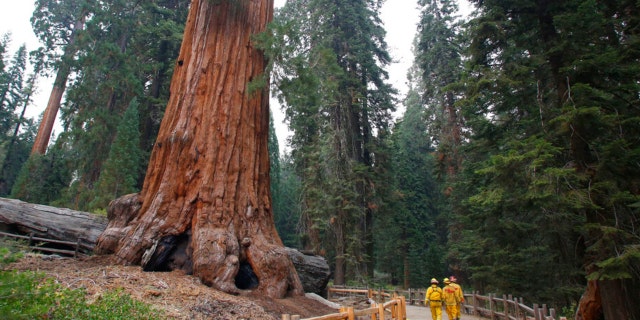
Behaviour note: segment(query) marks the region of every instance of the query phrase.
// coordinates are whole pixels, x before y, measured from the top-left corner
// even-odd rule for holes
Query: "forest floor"
[[[223,319],[228,320],[271,319],[280,320],[283,314],[299,315],[303,318],[335,313],[337,311],[315,300],[300,296],[281,299],[273,299],[253,294],[245,294],[238,296],[230,295],[205,286],[195,277],[187,275],[180,271],[166,272],[143,272],[139,266],[112,265],[108,257],[91,257],[76,259],[29,254],[5,268],[22,271],[30,270],[43,273],[60,284],[71,289],[83,288],[89,296],[87,300],[97,299],[107,291],[122,290],[133,298],[144,302],[164,311],[168,319]]]

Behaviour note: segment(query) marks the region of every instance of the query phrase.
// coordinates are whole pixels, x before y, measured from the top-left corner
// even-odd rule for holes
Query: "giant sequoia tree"
[[[282,297],[289,293],[302,293],[302,287],[274,227],[269,186],[269,162],[267,142],[269,114],[267,87],[249,90],[250,82],[264,79],[265,60],[262,53],[253,46],[252,36],[263,31],[273,15],[273,1],[223,1],[193,0],[171,86],[171,95],[150,160],[143,188],[138,196],[130,196],[131,202],[127,210],[135,216],[132,221],[120,225],[114,219],[99,240],[97,250],[103,253],[113,252],[118,262],[140,264],[147,270],[182,269],[199,277],[205,283],[228,293],[238,293],[240,289],[252,289],[272,297]],[[258,284],[243,285],[235,279],[241,268],[257,278]]]
[[[85,25],[86,19],[90,13],[88,8],[92,5],[92,1],[70,1],[38,0],[31,20],[34,31],[44,44],[50,60],[56,70],[56,75],[46,108],[31,152],[33,154],[45,154],[50,138],[71,71],[71,64],[77,49],[75,45]],[[64,54],[58,56],[60,50]]]

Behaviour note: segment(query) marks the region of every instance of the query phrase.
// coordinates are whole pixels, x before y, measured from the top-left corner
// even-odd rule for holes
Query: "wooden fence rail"
[[[36,237],[32,233],[28,236],[18,235],[4,232],[0,232],[0,236],[18,239],[27,240],[28,242],[27,248],[34,250],[46,252],[63,254],[75,257],[76,259],[80,254],[80,248],[93,249],[91,248],[86,248],[86,246],[82,244],[80,238],[75,242],[58,240]],[[38,245],[33,245],[34,242],[38,242],[45,243],[62,245],[70,247],[75,248],[75,250],[69,250],[54,248],[45,247]]]
[[[493,294],[485,296],[476,292],[464,294],[465,300],[463,307],[464,312],[471,315],[496,320],[557,320],[556,311],[552,308],[548,308],[545,304],[541,305],[535,304],[531,307],[525,305],[522,298],[515,298],[510,295],[503,295],[501,298]],[[380,289],[362,288],[332,287],[327,289],[327,298],[332,301],[339,297],[350,296],[364,296],[379,303],[383,303],[388,298],[395,297],[399,297],[403,298],[403,303],[407,303],[413,305],[424,305],[425,295],[426,289],[413,289],[388,291]],[[322,318],[324,317],[310,318],[314,320],[352,319],[345,316],[340,317],[332,315],[328,315],[335,317]],[[406,316],[406,308],[404,313]],[[297,318],[290,318],[294,320]]]
[[[290,315],[286,314],[282,315],[282,320],[354,320],[363,318],[374,320],[385,320],[385,314],[390,315],[392,319],[402,320],[406,319],[406,301],[404,296],[392,295],[388,293],[380,291],[377,292],[369,289],[328,288],[329,292],[352,296],[359,295],[357,296],[365,295],[370,299],[377,297],[381,301],[372,303],[372,307],[366,309],[356,310],[352,307],[341,307],[338,313],[330,314],[316,317],[301,319],[296,315]],[[382,302],[387,297],[391,299],[386,302]]]
[[[534,303],[532,308],[524,304],[522,298],[515,298],[510,295],[504,295],[500,298],[493,294],[486,296],[479,295],[477,292],[472,294],[465,294],[465,301],[464,308],[467,313],[477,316],[493,319],[518,320],[557,320],[555,308],[547,308],[546,304],[540,305]]]

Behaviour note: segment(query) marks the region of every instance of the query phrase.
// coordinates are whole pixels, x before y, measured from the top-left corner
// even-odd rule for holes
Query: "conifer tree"
[[[84,28],[87,16],[91,14],[91,8],[95,2],[91,0],[73,1],[39,0],[35,2],[35,8],[31,21],[35,34],[40,38],[47,56],[47,67],[55,69],[56,75],[47,105],[45,109],[31,153],[36,154],[44,154],[49,142],[71,71],[72,64],[77,50],[76,43]]]
[[[472,22],[467,98],[462,103],[473,135],[466,150],[465,178],[458,191],[470,195],[458,199],[466,205],[465,213],[457,216],[468,227],[456,249],[467,265],[478,287],[523,295],[541,302],[575,304],[589,278],[591,282],[585,295],[588,300],[600,295],[605,318],[637,319],[637,292],[638,274],[637,230],[625,227],[637,219],[637,166],[631,165],[627,156],[638,151],[637,141],[627,139],[637,133],[638,88],[635,39],[638,12],[632,4],[625,2],[570,1],[558,2],[514,2],[474,1],[481,9],[482,14]],[[585,304],[580,307],[584,320],[597,318],[598,304]],[[472,252],[470,245],[479,243],[482,250]],[[557,289],[552,292],[543,289],[549,282]]]
[[[335,283],[342,284],[346,278],[363,279],[373,276],[373,214],[376,207],[375,174],[376,130],[386,131],[389,124],[393,90],[385,81],[387,77],[384,68],[390,61],[378,12],[381,5],[380,1],[302,0],[288,2],[280,14],[281,28],[275,30],[280,45],[291,46],[273,56],[287,62],[276,68],[281,98],[289,107],[286,113],[293,135],[293,155],[303,178],[304,218],[312,249],[321,250],[321,234],[330,235],[335,267]]]
[[[432,175],[434,160],[432,155],[434,150],[427,132],[426,113],[418,90],[412,84],[404,102],[406,109],[401,120],[397,122],[391,137],[392,147],[391,171],[392,175],[393,194],[385,214],[380,215],[378,224],[385,227],[383,232],[377,234],[377,249],[379,271],[391,273],[394,280],[403,279],[403,287],[408,288],[427,287],[429,279],[446,272],[444,255],[446,227],[440,220],[441,193]],[[417,82],[410,77],[409,84]]]
[[[2,114],[0,124],[2,132],[0,136],[0,153],[2,161],[0,163],[0,195],[5,196],[9,194],[20,168],[28,156],[28,150],[33,142],[33,133],[31,129],[31,121],[26,119],[24,115],[29,104],[30,100],[41,64],[36,61],[34,73],[30,75],[28,81],[25,81],[28,54],[25,45],[21,45],[18,49],[9,63],[9,69],[4,74],[6,81],[0,85],[2,91],[0,113]]]
[[[439,202],[437,206],[444,214],[439,218],[447,222],[437,226],[443,229],[448,229],[448,240],[451,244],[457,242],[463,227],[451,217],[460,204],[451,197],[462,163],[462,157],[460,150],[463,138],[463,121],[459,105],[461,95],[459,83],[463,74],[463,40],[461,23],[457,15],[458,7],[455,1],[445,0],[420,0],[419,4],[421,8],[421,15],[416,38],[416,52],[415,65],[418,73],[416,77],[420,84],[421,95],[425,108],[425,118],[428,133],[437,149],[436,153],[435,170],[440,186],[440,194],[445,196],[448,201]],[[460,267],[457,255],[452,251],[448,259],[450,271],[463,278],[464,274]],[[440,246],[444,246],[444,242],[440,242]]]
[[[22,102],[24,79],[27,61],[27,53],[26,46],[22,45],[16,52],[8,65],[9,67],[4,73],[2,78],[5,80],[0,87],[0,130],[2,142],[7,142],[11,136],[10,133],[15,126],[18,118],[15,112],[17,111],[19,106]]]
[[[455,1],[445,0],[422,0],[418,2],[421,7],[421,17],[416,38],[416,54],[415,63],[419,70],[419,80],[423,91],[422,97],[428,111],[427,118],[430,133],[438,148],[438,168],[439,176],[444,180],[453,178],[459,169],[460,161],[458,154],[458,148],[461,142],[462,121],[460,113],[456,105],[459,95],[455,90],[455,84],[460,80],[462,72],[462,47],[460,23],[456,15],[458,8]]]

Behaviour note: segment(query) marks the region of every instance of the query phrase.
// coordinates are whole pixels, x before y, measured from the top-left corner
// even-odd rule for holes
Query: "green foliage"
[[[99,297],[94,301],[89,301],[83,289],[70,290],[37,272],[21,272],[13,270],[5,270],[5,266],[20,259],[22,255],[17,242],[4,239],[0,241],[0,313],[4,319],[11,320],[16,319],[85,319],[89,320],[100,319],[110,320],[115,319],[160,319],[164,318],[163,314],[119,291],[109,291]]]
[[[22,167],[11,192],[11,198],[19,199],[28,202],[48,205],[53,204],[58,200],[71,177],[71,170],[67,167],[66,158],[67,152],[61,144],[59,143],[52,147],[46,155],[31,155]]]
[[[138,101],[134,98],[131,102],[121,121],[119,123],[116,137],[112,145],[96,187],[96,196],[89,206],[90,210],[105,209],[110,201],[120,196],[138,191],[137,187],[137,179],[140,175],[142,170],[141,165],[143,156],[140,147]]]
[[[508,1],[496,2],[474,1],[482,10],[469,24],[468,64],[462,83],[467,91],[459,103],[468,126],[468,139],[461,149],[465,156],[465,166],[454,188],[453,200],[461,204],[454,217],[455,224],[461,228],[461,237],[450,245],[450,255],[457,256],[476,289],[521,295],[540,302],[547,301],[563,305],[572,305],[576,303],[587,279],[637,279],[637,229],[626,227],[638,221],[638,209],[628,206],[638,202],[637,189],[640,172],[630,157],[636,157],[640,145],[635,137],[638,132],[638,64],[631,61],[638,57],[637,32],[628,26],[637,22],[638,13],[629,2],[568,1],[544,3],[529,1]],[[554,293],[544,289],[547,283],[554,283]]]
[[[0,141],[8,141],[11,136],[10,134],[18,121],[18,116],[15,112],[23,101],[23,91],[25,71],[27,64],[27,53],[26,48],[23,44],[17,51],[10,62],[5,62],[2,64],[10,67],[6,70],[0,70],[0,78],[3,82],[0,82]],[[3,47],[7,47],[9,40],[5,35]]]
[[[293,134],[291,139],[292,155],[296,171],[301,180],[301,225],[306,234],[302,244],[308,249],[327,252],[338,261],[340,277],[344,274],[357,280],[373,276],[373,240],[372,235],[373,215],[383,189],[375,186],[382,168],[375,170],[374,159],[384,157],[378,148],[381,140],[375,135],[388,130],[394,90],[385,82],[387,75],[384,68],[390,61],[378,12],[379,1],[352,1],[298,0],[288,2],[277,14],[270,30],[273,37],[260,37],[260,42],[272,62],[274,84],[279,90],[277,97],[285,107],[285,117]]]
[[[303,237],[299,229],[302,203],[301,202],[301,183],[300,178],[295,172],[293,162],[289,155],[285,155],[279,159],[280,169],[278,175],[272,175],[272,180],[278,178],[277,186],[277,190],[274,190],[273,196],[274,208],[274,218],[277,230],[284,244],[289,247],[298,248],[302,245],[301,241]]]
[[[0,241],[0,267],[4,269],[4,266],[10,263],[14,262],[18,260],[23,256],[19,249],[19,242],[15,241],[11,241],[5,238]]]
[[[30,272],[6,271],[2,270],[0,274],[0,311],[5,319],[33,319],[37,318],[62,319],[161,319],[164,315],[144,304],[134,300],[130,296],[117,291],[108,292],[92,302],[87,301],[85,292],[81,290],[73,290],[65,288],[38,273]]]
[[[56,161],[73,173],[73,181],[69,175],[61,191],[51,196],[57,205],[85,210],[104,207],[107,200],[125,192],[132,192],[138,189],[144,177],[143,170],[154,142],[169,94],[169,86],[175,58],[178,54],[189,4],[188,0],[147,1],[131,3],[126,1],[112,0],[104,2],[80,1],[70,3],[42,0],[37,2],[32,21],[36,33],[43,43],[46,68],[55,70],[63,83],[56,84],[64,89],[67,82],[65,72],[73,77],[66,89],[65,101],[61,108],[63,131],[56,142],[64,151]],[[134,159],[135,163],[118,168],[119,177],[115,177],[113,167],[125,165],[114,160],[107,167],[107,157],[114,149],[122,151],[123,146],[111,146],[116,142],[121,121],[136,121],[137,145],[133,148],[134,140],[128,141],[126,156],[117,161]],[[124,116],[133,99],[137,100],[139,115]],[[99,182],[100,177],[112,180]],[[104,171],[112,171],[103,176]],[[37,195],[24,195],[33,198]]]
[[[446,226],[440,218],[443,200],[432,173],[434,162],[431,155],[433,148],[427,135],[427,125],[424,120],[425,111],[416,90],[412,89],[405,100],[406,110],[402,119],[396,124],[395,129],[389,140],[392,155],[390,167],[391,176],[388,181],[393,187],[392,195],[386,200],[388,204],[377,218],[376,249],[378,270],[390,273],[395,282],[403,278],[403,285],[412,288],[429,286],[429,279],[446,275],[445,258]]]
[[[33,140],[35,128],[31,120],[25,119],[24,115],[30,102],[36,79],[42,64],[36,60],[33,73],[27,78],[26,69],[27,71],[28,54],[25,46],[20,46],[11,60],[5,61],[4,54],[10,39],[7,34],[0,45],[0,57],[3,61],[0,66],[0,112],[0,196],[5,196],[9,194],[14,184],[21,167],[27,159]]]

